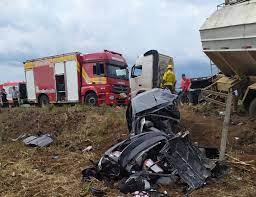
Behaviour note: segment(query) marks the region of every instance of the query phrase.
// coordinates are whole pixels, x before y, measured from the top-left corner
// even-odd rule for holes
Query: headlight
[[[115,98],[115,96],[111,95],[109,97],[110,100],[114,100]]]

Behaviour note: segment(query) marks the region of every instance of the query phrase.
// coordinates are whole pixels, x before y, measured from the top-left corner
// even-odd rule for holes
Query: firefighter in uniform
[[[166,88],[167,88],[173,93],[175,92],[176,78],[175,74],[173,70],[173,65],[169,64],[171,65],[168,65],[166,72],[164,73],[163,80],[163,87]]]

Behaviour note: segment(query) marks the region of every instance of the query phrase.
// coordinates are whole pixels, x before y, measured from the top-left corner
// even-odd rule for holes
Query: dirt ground
[[[120,196],[115,185],[101,183],[95,180],[91,183],[85,183],[81,181],[81,171],[86,167],[90,165],[90,160],[97,161],[105,150],[128,135],[125,118],[125,110],[121,108],[111,108],[107,107],[93,108],[78,105],[78,106],[51,107],[42,109],[40,108],[25,108],[5,110],[0,112],[0,196],[90,196],[89,189],[92,185],[105,190],[108,192],[108,196]],[[210,180],[206,186],[198,190],[193,192],[191,196],[256,196],[256,180],[255,176],[256,160],[256,120],[245,116],[233,115],[229,136],[228,151],[229,159],[227,163],[229,166],[229,174],[221,179],[215,180]],[[220,142],[220,133],[223,121],[223,117],[216,114],[206,113],[201,109],[189,107],[185,107],[181,109],[182,117],[182,123],[190,132],[193,141],[203,145],[218,147]],[[33,148],[25,146],[21,141],[15,139],[22,134],[39,134],[41,133],[51,133],[54,137],[54,143],[48,147],[44,148]],[[182,187],[172,186],[167,189],[170,196],[182,196]],[[82,151],[88,146],[92,146],[93,150],[89,152]]]

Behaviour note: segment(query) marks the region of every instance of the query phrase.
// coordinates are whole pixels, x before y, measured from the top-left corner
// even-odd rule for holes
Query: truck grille
[[[118,85],[113,85],[112,88],[112,92],[117,94],[124,93],[128,94],[129,92],[129,87],[128,86]]]

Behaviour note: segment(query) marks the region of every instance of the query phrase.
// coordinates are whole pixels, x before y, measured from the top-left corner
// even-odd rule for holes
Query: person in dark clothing
[[[15,86],[13,86],[12,93],[12,98],[14,107],[19,107],[19,93]]]
[[[2,105],[3,103],[3,108],[8,108],[9,106],[7,98],[7,94],[5,90],[6,89],[2,89],[1,93]]]

